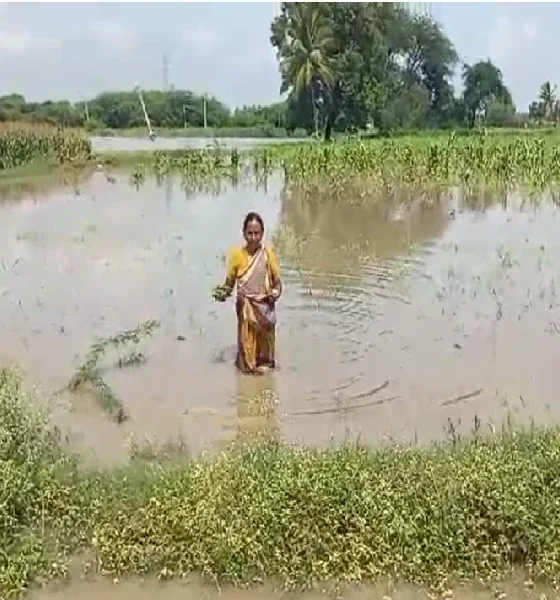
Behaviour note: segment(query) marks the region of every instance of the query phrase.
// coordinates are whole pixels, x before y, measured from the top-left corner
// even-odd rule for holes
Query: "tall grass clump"
[[[149,573],[165,579],[195,572],[221,582],[245,583],[270,578],[283,581],[287,586],[307,586],[326,580],[359,581],[386,578],[444,589],[465,580],[497,580],[518,566],[533,580],[556,584],[560,573],[560,430],[555,428],[518,430],[507,429],[500,435],[485,438],[479,429],[469,441],[421,447],[391,445],[374,449],[355,445],[318,449],[287,446],[278,441],[239,442],[220,453],[193,460],[152,465],[136,461],[113,472],[82,471],[64,453],[46,421],[36,416],[24,393],[21,381],[12,371],[0,371],[0,597],[16,597],[35,582],[53,576],[66,576],[69,558],[79,550],[85,558],[85,569],[112,577]]]
[[[87,161],[91,158],[92,152],[91,142],[87,136],[78,131],[67,130],[61,131],[53,127],[41,126],[4,125],[0,130],[0,171],[28,165],[38,161],[43,162],[54,162],[58,164]]]

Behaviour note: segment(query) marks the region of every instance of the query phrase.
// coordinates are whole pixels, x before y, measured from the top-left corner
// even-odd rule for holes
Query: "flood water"
[[[174,582],[136,581],[116,582],[102,581],[73,583],[69,586],[59,585],[42,590],[37,590],[29,595],[32,600],[68,600],[76,598],[83,600],[151,600],[158,597],[164,597],[169,600],[373,600],[428,600],[435,597],[426,590],[403,585],[397,586],[390,586],[386,584],[355,586],[330,586],[307,592],[288,592],[269,584],[245,589],[237,589],[230,586],[203,585],[196,581]],[[538,585],[527,586],[522,578],[515,576],[495,586],[468,585],[453,590],[453,594],[445,596],[461,600],[494,600],[498,598],[510,600],[550,600],[559,598],[559,593],[551,588],[545,588]]]
[[[299,138],[225,138],[164,137],[158,137],[152,142],[147,135],[143,138],[123,137],[91,136],[92,149],[96,152],[163,150],[176,150],[188,148],[197,149],[220,146],[227,148],[245,149],[265,144],[303,143],[307,140]]]
[[[174,177],[159,184],[152,178],[136,190],[125,173],[114,180],[97,171],[73,186],[13,198],[0,203],[0,361],[18,362],[46,393],[64,388],[96,338],[112,335],[152,318],[161,321],[161,328],[141,346],[148,362],[139,368],[108,368],[103,376],[126,405],[131,419],[120,426],[111,422],[89,395],[63,393],[52,401],[55,414],[79,447],[91,449],[103,463],[124,459],[131,436],[159,443],[180,436],[193,452],[218,447],[237,436],[266,431],[290,442],[322,445],[350,438],[375,443],[388,439],[427,441],[446,437],[451,423],[457,432],[469,433],[477,416],[484,426],[501,426],[508,413],[518,419],[557,420],[558,351],[560,347],[560,314],[556,291],[560,251],[557,208],[544,197],[536,206],[511,193],[506,202],[487,198],[468,198],[458,189],[436,198],[372,198],[359,203],[319,199],[313,202],[285,192],[278,176],[259,189],[249,184],[226,188],[221,194],[186,194]],[[279,253],[286,292],[278,305],[277,372],[258,378],[239,376],[234,369],[236,325],[233,302],[215,304],[210,289],[224,278],[224,253],[241,239],[241,220],[250,209],[260,211]]]

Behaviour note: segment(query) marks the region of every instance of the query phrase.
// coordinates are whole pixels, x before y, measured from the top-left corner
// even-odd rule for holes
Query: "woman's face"
[[[256,250],[259,246],[262,240],[263,236],[263,230],[259,222],[255,220],[248,223],[246,228],[244,232],[244,236],[247,246],[248,250]]]

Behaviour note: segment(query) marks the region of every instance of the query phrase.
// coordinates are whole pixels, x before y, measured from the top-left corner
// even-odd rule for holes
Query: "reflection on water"
[[[476,414],[483,422],[503,419],[504,405],[542,420],[555,417],[555,361],[560,333],[556,281],[560,253],[555,202],[531,203],[512,193],[497,202],[453,190],[438,197],[372,197],[358,203],[321,198],[309,203],[295,193],[285,194],[280,177],[271,177],[265,190],[246,184],[227,188],[219,194],[186,194],[178,179],[150,180],[136,190],[123,173],[110,180],[97,171],[75,188],[57,189],[0,205],[0,360],[17,360],[49,390],[58,390],[66,384],[95,338],[109,336],[153,317],[163,325],[142,349],[149,362],[141,368],[114,369],[117,357],[108,359],[104,377],[124,402],[132,420],[119,428],[109,422],[89,398],[61,394],[55,404],[58,418],[71,425],[78,440],[109,460],[124,456],[126,436],[183,436],[195,451],[237,436],[249,438],[259,431],[291,441],[325,445],[331,438],[376,441],[391,437],[424,440],[443,437],[447,420],[467,431]],[[236,325],[233,302],[215,305],[209,292],[224,276],[226,249],[240,241],[243,215],[256,208],[264,217],[268,235],[278,246],[286,289],[278,308],[278,372],[260,379],[240,378],[234,370]]]
[[[275,373],[266,373],[261,376],[249,376],[241,374],[237,376],[237,396],[236,400],[237,416],[237,436],[239,440],[245,442],[279,439],[280,431],[278,416],[278,408],[279,400],[276,392]]]
[[[45,173],[40,173],[33,175],[24,175],[17,177],[6,175],[0,177],[0,204],[15,202],[19,202],[23,197],[28,201],[33,198],[36,201],[43,199],[48,195],[66,189],[64,188],[72,189],[78,197],[80,194],[80,187],[89,177],[93,169],[92,167],[76,169],[72,167],[60,167],[59,169]]]

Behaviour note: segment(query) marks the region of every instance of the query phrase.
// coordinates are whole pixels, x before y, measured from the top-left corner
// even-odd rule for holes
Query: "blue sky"
[[[13,3],[0,2],[0,94],[18,92],[33,100],[90,97],[106,89],[131,89],[137,81],[145,88],[160,88],[163,82],[162,57],[164,51],[170,51],[169,80],[178,88],[212,93],[230,106],[272,102],[279,98],[279,77],[275,55],[269,42],[270,26],[275,4],[270,3]],[[473,3],[431,3],[433,14],[443,25],[462,59],[468,62],[490,58],[501,68],[519,109],[526,110],[528,103],[536,97],[540,84],[546,80],[560,84],[560,63],[557,46],[553,40],[560,17],[560,3]]]

